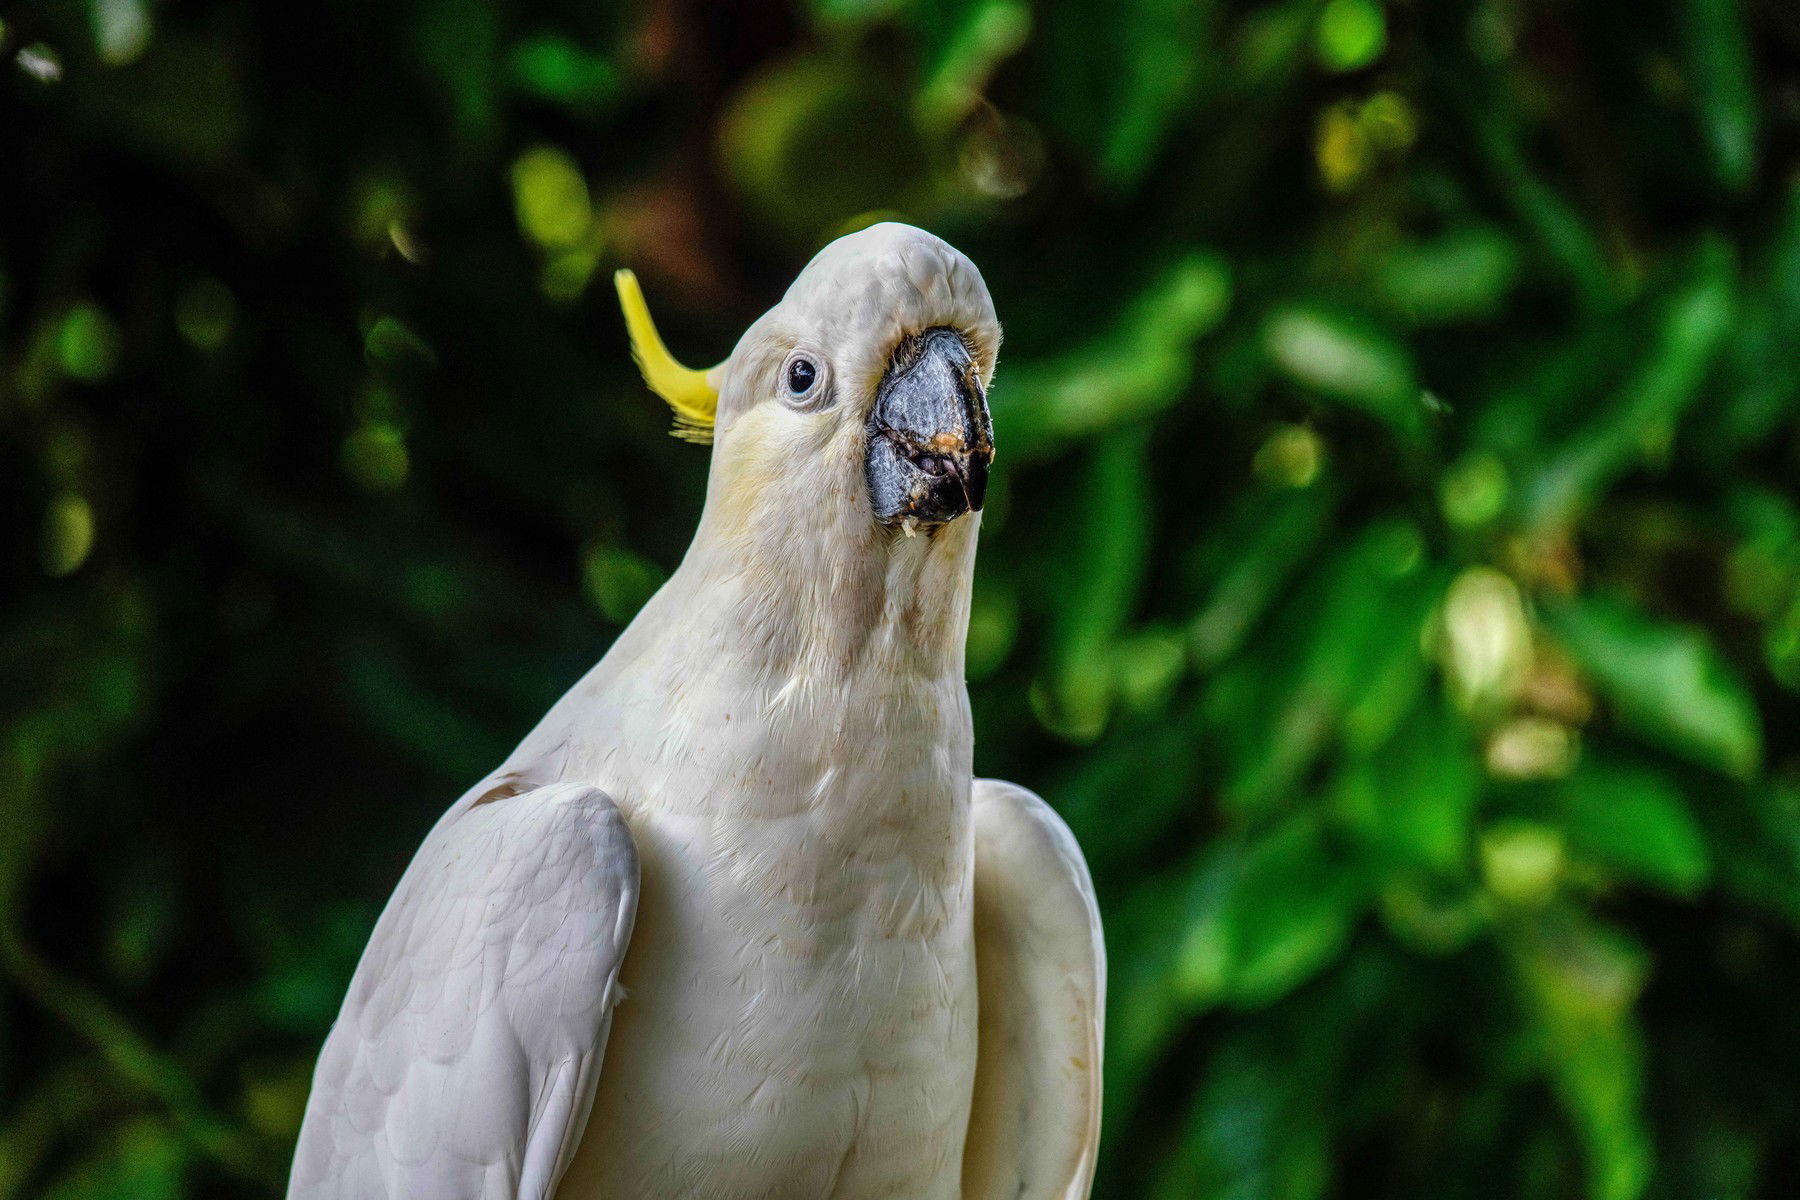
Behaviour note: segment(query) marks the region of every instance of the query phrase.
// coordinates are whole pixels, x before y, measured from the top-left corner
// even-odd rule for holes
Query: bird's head
[[[994,440],[985,396],[1002,336],[986,286],[972,263],[945,241],[911,226],[884,222],[840,238],[814,257],[779,302],[751,326],[725,361],[705,372],[679,366],[657,336],[634,277],[622,270],[616,279],[636,356],[649,385],[673,407],[678,437],[716,442],[711,507],[728,508],[736,521],[783,524],[805,512],[815,521],[822,506],[874,533],[934,531],[983,506]]]

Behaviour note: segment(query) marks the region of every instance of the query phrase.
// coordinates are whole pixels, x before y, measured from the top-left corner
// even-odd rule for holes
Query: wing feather
[[[379,920],[319,1059],[290,1179],[289,1195],[297,1200],[365,1200],[427,1196],[451,1200],[550,1197],[586,1124],[618,992],[616,981],[635,917],[639,880],[636,852],[620,813],[603,791],[585,784],[561,782],[482,804],[459,803],[429,834]]]
[[[1040,797],[1016,785],[980,779],[974,784],[976,965],[979,993],[977,1074],[962,1173],[964,1200],[1082,1200],[1090,1193],[1099,1140],[1106,961],[1098,910],[1087,866],[1067,825]]]

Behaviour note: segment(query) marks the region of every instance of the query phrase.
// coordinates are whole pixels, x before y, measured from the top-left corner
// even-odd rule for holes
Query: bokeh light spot
[[[1499,516],[1507,500],[1508,480],[1504,465],[1492,453],[1477,451],[1464,456],[1451,466],[1441,484],[1441,505],[1446,518],[1454,525],[1468,529],[1484,525]]]
[[[1510,822],[1490,830],[1481,838],[1481,862],[1488,889],[1499,899],[1522,906],[1541,907],[1554,897],[1564,867],[1565,855],[1562,834],[1556,829],[1530,822]]]
[[[235,299],[230,290],[216,278],[207,277],[195,281],[183,289],[177,300],[175,313],[177,328],[185,340],[197,348],[210,351],[220,348],[229,338],[235,323],[237,307]]]
[[[539,146],[525,152],[514,163],[511,174],[518,222],[525,234],[540,247],[551,249],[573,246],[587,236],[592,218],[586,181],[572,159],[562,150],[548,146]]]
[[[29,77],[40,83],[54,83],[61,80],[63,72],[60,56],[46,44],[40,42],[22,48],[15,57],[16,64]]]
[[[402,431],[394,425],[382,422],[372,422],[361,426],[345,438],[340,455],[340,462],[347,475],[364,490],[373,494],[385,494],[397,491],[404,485],[410,470],[410,458]]]
[[[143,0],[93,0],[91,13],[96,49],[102,61],[113,66],[125,65],[140,56],[151,38],[151,21]]]
[[[1497,729],[1488,742],[1485,756],[1488,770],[1498,777],[1514,779],[1548,779],[1565,777],[1575,764],[1579,746],[1577,735],[1570,727],[1558,721],[1540,716],[1526,715],[1510,720]]]
[[[1510,577],[1490,567],[1480,566],[1466,569],[1451,586],[1444,605],[1445,664],[1457,696],[1466,709],[1491,712],[1511,702],[1523,685],[1531,656],[1531,629],[1520,591]]]
[[[84,303],[71,310],[62,322],[57,338],[58,358],[68,376],[86,382],[95,382],[110,376],[116,367],[121,341],[118,328],[109,316],[96,306]]]
[[[1330,70],[1344,72],[1359,70],[1372,64],[1383,52],[1387,41],[1385,14],[1377,0],[1329,0],[1321,14],[1315,32],[1315,49],[1320,62]]]
[[[1311,485],[1317,479],[1323,456],[1323,445],[1316,433],[1306,425],[1284,424],[1277,427],[1258,449],[1253,460],[1253,468],[1258,478],[1274,486],[1301,488]]]
[[[51,577],[62,577],[72,574],[86,561],[93,547],[95,538],[95,522],[91,506],[85,498],[75,492],[64,492],[53,498],[46,511],[41,547],[43,568]]]

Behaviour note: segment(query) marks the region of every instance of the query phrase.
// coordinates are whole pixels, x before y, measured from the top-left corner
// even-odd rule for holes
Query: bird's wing
[[[483,803],[458,803],[429,834],[379,920],[318,1063],[291,1174],[289,1196],[306,1200],[429,1197],[440,1200],[550,1197],[586,1125],[618,991],[616,981],[635,915],[640,873],[634,844],[620,814],[607,794],[586,784],[558,783]]]
[[[1040,797],[1013,784],[979,779],[973,789],[975,839],[974,918],[979,1001],[978,1060],[971,1118],[963,1165],[964,1200],[1081,1200],[1089,1194],[1099,1141],[1106,956],[1094,890],[1084,859],[1068,827]]]

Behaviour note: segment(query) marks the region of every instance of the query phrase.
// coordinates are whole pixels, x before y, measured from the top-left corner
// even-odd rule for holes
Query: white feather
[[[639,865],[629,835],[612,801],[595,788],[564,782],[480,805],[468,798],[449,811],[427,838],[379,921],[319,1061],[291,1174],[289,1195],[308,1200],[361,1200],[379,1197],[549,1197],[567,1164],[587,1116],[613,1010],[615,982],[635,915]]]
[[[917,229],[882,224],[829,246],[723,363],[711,481],[699,529],[684,562],[603,659],[428,839],[383,917],[322,1060],[294,1175],[297,1196],[542,1196],[567,1160],[566,1199],[962,1196],[966,1163],[985,1181],[1019,1179],[1024,1197],[1083,1195],[1092,1166],[1092,1128],[1073,1117],[1064,1066],[1078,1041],[1098,1079],[1097,946],[1076,911],[1092,897],[1071,840],[1045,842],[1048,810],[1011,799],[973,800],[972,731],[963,660],[979,513],[906,536],[873,520],[862,475],[868,406],[897,337],[940,325],[962,331],[986,381],[1001,337],[980,274],[955,250]],[[836,402],[800,412],[776,400],[776,367],[801,343],[829,356]],[[1022,1085],[1050,1088],[1029,1114],[1002,1120],[990,1106]],[[575,813],[587,813],[603,834],[579,852]],[[1019,899],[1042,893],[1042,915]]]
[[[980,992],[979,1064],[963,1171],[963,1197],[972,1200],[1079,1200],[1089,1193],[1099,1143],[1106,961],[1098,909],[1091,880],[1077,843],[1060,817],[1037,795],[1011,784],[982,779],[975,784],[977,958]]]

